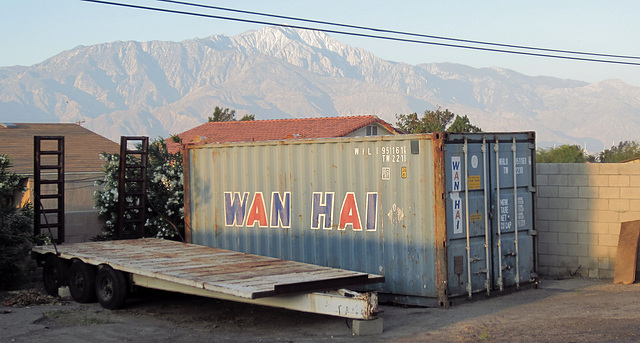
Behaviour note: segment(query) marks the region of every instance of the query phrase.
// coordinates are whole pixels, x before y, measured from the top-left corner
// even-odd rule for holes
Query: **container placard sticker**
[[[482,219],[482,214],[480,213],[472,213],[474,214],[470,214],[469,217],[470,222],[474,222],[481,221]]]
[[[461,187],[461,176],[460,167],[461,161],[460,156],[452,156],[451,161],[451,166],[452,170],[451,177],[452,193],[451,191],[452,211],[453,234],[462,234],[462,217],[460,193]]]
[[[481,179],[480,175],[469,175],[468,178],[468,184],[469,190],[476,190],[481,189]]]
[[[382,169],[381,176],[382,180],[390,180],[391,178],[391,168],[389,167],[382,167]]]

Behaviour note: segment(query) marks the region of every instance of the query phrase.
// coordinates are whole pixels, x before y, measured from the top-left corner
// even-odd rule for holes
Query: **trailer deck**
[[[358,293],[341,289],[350,286],[384,282],[383,276],[326,267],[179,242],[151,238],[81,243],[65,245],[55,246],[35,246],[32,251],[41,261],[52,255],[69,265],[76,260],[88,265],[101,267],[108,266],[129,276],[128,282],[133,285],[229,300],[358,319],[374,319],[377,311],[377,295],[373,293]]]

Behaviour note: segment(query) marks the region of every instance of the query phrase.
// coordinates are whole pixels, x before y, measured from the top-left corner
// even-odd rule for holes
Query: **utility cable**
[[[316,28],[297,25],[280,24],[271,22],[230,17],[190,12],[161,8],[121,3],[99,0],[82,0],[80,1],[123,7],[133,8],[152,11],[201,17],[208,18],[255,24],[274,26],[306,30],[319,31],[329,33],[360,37],[402,42],[440,46],[492,52],[505,53],[528,56],[541,57],[570,60],[626,65],[640,66],[640,63],[589,58],[565,56],[537,53],[498,49],[478,47],[454,44],[424,41],[412,39],[391,37],[351,32],[327,29]]]
[[[632,56],[608,54],[566,50],[535,47],[473,40],[447,37],[408,32],[362,26],[340,23],[280,15],[221,7],[174,0],[156,0],[162,2],[204,8],[260,16],[319,24],[355,29],[394,34],[417,37],[468,43],[483,45],[531,50],[560,53],[582,55],[604,57],[627,59],[640,59],[640,56]]]

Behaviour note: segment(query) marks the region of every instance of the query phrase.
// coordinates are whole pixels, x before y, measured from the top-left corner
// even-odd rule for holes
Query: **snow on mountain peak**
[[[632,135],[640,131],[640,88],[627,85],[619,81],[606,81],[594,84],[548,77],[531,77],[503,68],[477,68],[451,63],[410,65],[385,61],[365,50],[349,46],[320,31],[302,30],[289,27],[266,27],[231,37],[220,35],[180,42],[116,42],[72,49],[31,67],[0,68],[0,121],[15,121],[16,116],[32,122],[73,121],[86,120],[85,126],[113,139],[122,134],[164,136],[183,131],[205,121],[216,106],[235,109],[239,115],[252,112],[258,119],[373,114],[393,123],[396,114],[419,112],[440,106],[462,115],[468,115],[472,122],[486,130],[536,130],[542,145],[567,143],[582,144],[587,141],[591,149],[614,141],[638,138]],[[622,131],[610,123],[617,120],[625,125]]]

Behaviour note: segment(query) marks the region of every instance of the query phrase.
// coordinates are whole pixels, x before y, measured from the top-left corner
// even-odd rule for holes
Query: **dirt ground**
[[[543,280],[538,289],[529,289],[488,299],[459,304],[448,309],[412,308],[383,305],[381,317],[384,322],[384,333],[373,336],[351,336],[350,321],[345,319],[249,305],[171,293],[148,290],[127,300],[125,309],[115,311],[104,310],[98,303],[78,304],[72,301],[56,301],[52,304],[22,307],[0,306],[0,342],[227,342],[470,342],[640,342],[640,284],[626,285],[615,285],[609,280],[573,278],[564,280]],[[16,297],[16,293],[1,293],[0,298],[6,301]]]

